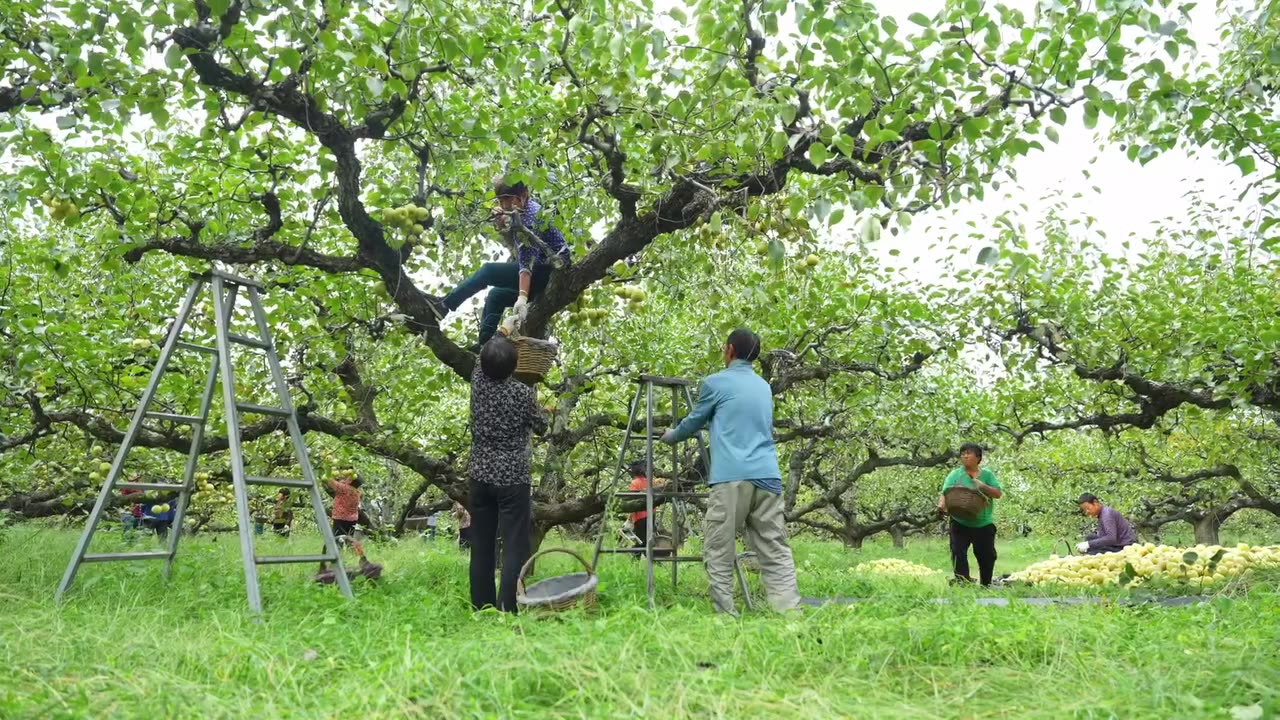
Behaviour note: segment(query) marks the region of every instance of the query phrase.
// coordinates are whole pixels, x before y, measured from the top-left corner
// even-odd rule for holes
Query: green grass
[[[948,561],[942,542],[917,540],[901,551],[877,542],[856,553],[832,543],[803,540],[795,542],[801,592],[813,596],[876,596],[877,602],[781,616],[758,610],[738,621],[710,614],[701,568],[685,566],[678,591],[660,584],[661,610],[650,613],[643,603],[643,565],[618,556],[603,563],[599,610],[514,618],[469,611],[465,559],[448,541],[372,545],[369,554],[387,567],[380,585],[358,584],[355,603],[306,581],[311,568],[263,568],[264,619],[256,623],[246,612],[236,538],[185,540],[173,578],[166,584],[156,563],[85,565],[64,607],[51,600],[76,536],[68,532],[19,528],[0,547],[0,659],[9,674],[0,685],[0,718],[221,718],[685,717],[770,718],[1142,718],[1231,717],[1231,708],[1259,703],[1270,715],[1280,710],[1280,600],[1274,582],[1257,581],[1249,592],[1194,607],[978,607],[968,603],[935,604],[932,598],[1013,592],[947,588],[941,576],[927,581],[867,579],[848,570],[862,560],[895,555],[944,570]],[[1049,543],[1001,541],[1000,571],[1010,572],[1049,554]],[[263,540],[264,552],[314,552],[314,536]],[[540,576],[570,571],[570,561],[558,559],[539,569]]]

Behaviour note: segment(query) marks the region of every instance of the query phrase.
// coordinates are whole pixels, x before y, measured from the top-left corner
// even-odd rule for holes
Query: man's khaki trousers
[[[799,605],[793,557],[786,540],[783,501],[782,497],[763,490],[746,480],[711,485],[704,527],[705,537],[704,560],[709,580],[711,600],[715,611],[736,614],[733,595],[736,536],[742,532],[750,549],[756,553],[767,598],[771,606],[778,611],[792,610]]]

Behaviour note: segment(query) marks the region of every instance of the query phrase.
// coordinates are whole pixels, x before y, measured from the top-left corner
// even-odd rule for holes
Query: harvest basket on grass
[[[596,589],[598,585],[598,577],[591,566],[577,553],[570,549],[558,548],[552,548],[536,553],[527,560],[521,570],[517,580],[517,603],[523,608],[542,608],[554,611],[560,611],[580,606],[585,609],[594,608],[596,601]],[[583,566],[584,571],[550,578],[536,582],[526,588],[525,580],[534,562],[540,557],[550,553],[563,553],[572,556]]]
[[[987,505],[988,501],[987,497],[976,490],[961,486],[954,486],[943,492],[945,510],[951,516],[965,520],[974,520]]]

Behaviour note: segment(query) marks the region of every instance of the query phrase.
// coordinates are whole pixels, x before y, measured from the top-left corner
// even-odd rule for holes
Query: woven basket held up
[[[961,486],[954,486],[943,492],[945,508],[949,515],[965,520],[974,520],[986,506],[988,501],[986,496],[976,490]]]
[[[517,603],[522,607],[536,607],[559,611],[578,606],[588,609],[595,606],[598,577],[591,566],[578,554],[572,550],[560,548],[551,548],[537,553],[528,559],[522,568],[517,580]],[[544,555],[557,552],[571,555],[584,567],[585,571],[546,579],[525,587],[524,581],[535,560]]]
[[[553,342],[539,339],[513,335],[511,339],[518,352],[518,357],[515,373],[518,377],[538,380],[545,376],[550,369],[558,353],[558,344]]]

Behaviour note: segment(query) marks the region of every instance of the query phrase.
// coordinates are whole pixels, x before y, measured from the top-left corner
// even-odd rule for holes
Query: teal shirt
[[[989,497],[987,503],[983,510],[972,520],[962,519],[958,517],[951,518],[957,523],[968,527],[977,528],[985,527],[994,523],[993,516],[996,499]],[[942,486],[942,493],[949,488],[957,485],[975,489],[973,482],[963,467],[958,467],[951,471],[946,477]],[[1003,490],[993,472],[986,468],[980,468],[978,479],[994,488]]]
[[[687,439],[709,424],[711,461],[709,485],[745,480],[776,494],[781,494],[781,478],[773,436],[773,395],[769,384],[753,371],[751,362],[734,359],[726,369],[707,378],[702,383],[694,410],[673,430],[675,442]]]

